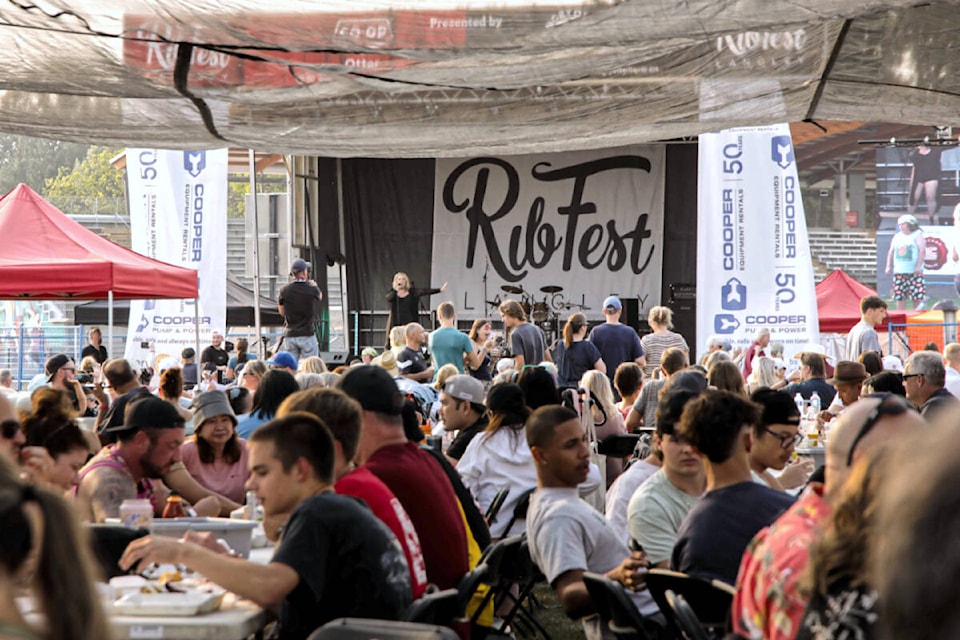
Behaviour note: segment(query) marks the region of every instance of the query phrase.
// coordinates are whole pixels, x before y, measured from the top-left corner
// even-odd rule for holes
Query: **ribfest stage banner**
[[[784,343],[787,358],[796,352],[793,348],[810,342],[819,343],[818,315],[806,225],[794,153],[788,124],[727,130],[699,136],[699,170],[697,300],[697,345],[704,345],[710,335],[717,334],[741,347],[749,346],[760,328],[770,328],[772,342]]]
[[[622,148],[535,155],[436,160],[431,282],[436,286],[448,281],[448,291],[433,299],[433,307],[444,299],[453,300],[461,318],[489,317],[492,307],[505,298],[529,301],[533,315],[554,313],[562,320],[583,307],[589,319],[600,319],[602,299],[611,294],[639,299],[641,310],[659,303],[661,287],[665,153],[663,146],[634,146]]]
[[[146,149],[126,149],[132,248],[143,255],[169,263],[197,270],[199,282],[199,339],[201,346],[209,345],[213,329],[225,331],[226,296],[227,150],[185,151]],[[130,323],[124,357],[136,368],[153,367],[158,356],[169,355],[178,358],[183,348],[196,345],[195,300],[133,300],[130,309]]]

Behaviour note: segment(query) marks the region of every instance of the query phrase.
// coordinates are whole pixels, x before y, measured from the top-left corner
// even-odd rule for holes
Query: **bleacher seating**
[[[815,281],[819,282],[834,269],[840,269],[868,286],[876,286],[876,277],[877,255],[875,234],[871,231],[859,230],[840,231],[824,228],[811,228],[808,232],[811,254],[813,259]]]

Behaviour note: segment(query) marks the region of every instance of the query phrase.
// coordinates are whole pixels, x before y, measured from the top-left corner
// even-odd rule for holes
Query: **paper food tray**
[[[175,593],[171,592],[146,594],[140,593],[131,593],[124,596],[114,602],[114,612],[121,615],[140,616],[192,616],[212,612],[218,608],[224,596],[224,592],[219,590],[210,593],[195,591],[184,593]]]

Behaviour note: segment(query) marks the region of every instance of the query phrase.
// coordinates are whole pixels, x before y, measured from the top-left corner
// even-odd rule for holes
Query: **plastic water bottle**
[[[814,420],[818,416],[821,410],[821,400],[817,392],[815,390],[810,397],[810,406],[812,415]]]
[[[805,401],[801,394],[802,393],[797,392],[794,397],[794,401],[796,405],[798,411],[801,417],[805,417],[804,409],[805,405]]]

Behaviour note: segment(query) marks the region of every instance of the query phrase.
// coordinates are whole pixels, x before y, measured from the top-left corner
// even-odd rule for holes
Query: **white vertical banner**
[[[794,153],[788,125],[780,124],[762,127],[734,129],[701,135],[699,141],[697,309],[697,352],[703,350],[709,335],[717,334],[738,346],[747,347],[761,328],[770,328],[772,342],[784,343],[787,358],[793,354],[792,348],[807,343],[819,343],[819,326],[812,266],[803,206]]]
[[[200,345],[209,344],[212,330],[225,331],[226,297],[227,149],[200,151],[182,151],[147,149],[126,149],[132,249],[143,255],[171,264],[198,270]],[[183,348],[195,345],[196,312],[193,299],[169,300],[134,300],[131,304],[125,356],[135,368],[153,367],[157,356],[168,355],[178,357]]]

